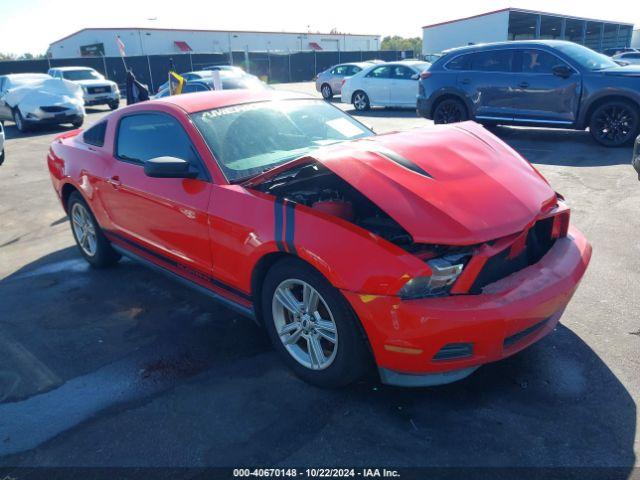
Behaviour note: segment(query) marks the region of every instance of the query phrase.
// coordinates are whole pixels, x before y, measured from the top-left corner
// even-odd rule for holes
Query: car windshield
[[[101,75],[93,70],[71,70],[63,72],[63,78],[72,81],[87,80],[102,79]]]
[[[617,67],[619,66],[610,58],[603,54],[601,54],[581,45],[568,42],[557,46],[556,48],[571,58],[585,68],[594,71]]]
[[[371,131],[345,113],[321,100],[286,100],[261,102],[231,106],[196,113],[192,115],[195,124],[202,134],[228,180],[233,183],[247,179],[279,165],[304,155],[316,148],[337,142],[365,137],[373,135]]]

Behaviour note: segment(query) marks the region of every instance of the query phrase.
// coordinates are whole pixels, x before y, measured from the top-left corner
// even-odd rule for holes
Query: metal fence
[[[338,63],[376,59],[392,61],[413,57],[413,51],[401,51],[384,50],[380,51],[320,52],[277,53],[236,51],[228,53],[158,55],[117,57],[86,57],[63,59],[52,59],[0,61],[0,75],[15,73],[46,73],[49,68],[67,66],[83,66],[93,68],[124,87],[125,79],[125,66],[132,68],[137,78],[143,83],[148,85],[153,93],[167,80],[169,65],[172,58],[177,72],[184,72],[196,70],[213,65],[231,64],[239,66],[269,82],[295,82],[312,80],[316,74]]]

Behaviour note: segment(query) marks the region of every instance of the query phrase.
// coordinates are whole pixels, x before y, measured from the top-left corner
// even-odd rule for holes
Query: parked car
[[[247,73],[239,67],[224,65],[214,66],[206,67],[201,70],[183,73],[179,74],[185,79],[185,82],[196,80],[210,80],[214,71],[219,71],[225,75],[236,76],[246,76],[253,79],[260,80],[255,76]],[[158,89],[158,92],[169,87],[169,81],[162,83]]]
[[[626,64],[640,65],[640,52],[634,51],[630,52],[620,53],[613,56],[612,59],[617,62],[622,62]]]
[[[5,135],[3,125],[1,121],[0,123],[0,165],[2,165],[5,159],[5,151],[4,147],[5,139]]]
[[[374,64],[371,62],[359,62],[355,63],[345,63],[336,65],[321,72],[315,78],[316,90],[322,94],[323,98],[330,99],[335,95],[340,95],[343,80],[361,71],[365,68]]]
[[[619,47],[615,48],[611,48],[605,49],[602,53],[610,57],[612,57],[618,54],[626,52],[637,52],[638,50],[634,48],[628,47]]]
[[[55,78],[64,79],[76,83],[82,88],[85,106],[108,105],[111,110],[118,109],[120,102],[120,93],[118,85],[116,82],[105,79],[103,75],[91,68],[85,67],[58,67],[49,69],[48,74]]]
[[[614,147],[626,144],[634,140],[640,127],[640,66],[621,67],[610,58],[573,42],[545,40],[531,41],[516,41],[463,47],[449,51],[420,76],[417,104],[418,114],[437,123],[450,123],[472,119],[488,125],[502,124],[565,128],[583,130],[588,127],[593,138],[602,145]]]
[[[374,65],[367,68],[345,80],[342,86],[341,99],[342,103],[351,103],[357,111],[365,111],[374,106],[397,107],[407,107],[415,108],[415,104],[418,87],[417,81],[421,72],[430,66],[429,62],[417,61],[402,61],[385,63]]]
[[[321,386],[343,385],[355,380],[375,361],[383,383],[408,386],[431,385],[463,379],[482,364],[508,357],[539,340],[553,330],[589,264],[591,248],[585,238],[570,222],[569,207],[532,165],[495,136],[473,122],[376,136],[372,131],[328,102],[294,93],[266,89],[223,91],[216,95],[180,95],[129,106],[112,113],[85,132],[69,132],[53,141],[47,160],[53,186],[71,220],[71,229],[81,254],[93,267],[107,267],[125,254],[176,278],[262,324],[285,362],[303,379]]]
[[[45,74],[12,74],[0,76],[0,121],[13,120],[19,131],[24,132],[37,125],[47,125],[72,124],[76,129],[83,124],[85,114],[82,90],[79,86],[66,80],[55,79]]]
[[[633,152],[632,161],[633,166],[637,172],[639,180],[640,180],[640,134],[636,139]]]
[[[246,76],[226,75],[222,74],[221,79],[222,89],[226,90],[243,89],[258,90],[270,88],[267,84],[256,78],[251,76]],[[182,89],[182,94],[215,90],[214,82],[212,78],[196,80],[186,82]],[[163,98],[171,95],[168,86],[154,95],[154,99]]]

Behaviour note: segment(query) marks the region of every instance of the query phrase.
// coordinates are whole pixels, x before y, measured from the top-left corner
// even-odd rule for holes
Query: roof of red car
[[[189,113],[235,105],[262,101],[296,99],[297,98],[316,98],[307,94],[271,89],[257,90],[239,89],[231,90],[213,91],[170,96],[155,100],[153,102],[171,103],[181,108]]]

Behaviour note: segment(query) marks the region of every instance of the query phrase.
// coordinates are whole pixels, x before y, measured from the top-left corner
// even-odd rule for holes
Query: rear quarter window
[[[104,121],[97,124],[85,131],[83,135],[83,139],[84,143],[95,146],[101,147],[105,146],[104,145],[105,136],[107,123],[108,122]]]
[[[460,55],[452,59],[445,64],[445,69],[450,70],[466,70],[470,69],[471,57],[470,53],[465,55]]]

